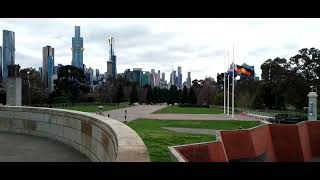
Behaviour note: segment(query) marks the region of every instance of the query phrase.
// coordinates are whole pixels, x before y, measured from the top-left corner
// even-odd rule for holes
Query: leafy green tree
[[[52,93],[55,98],[60,96],[69,101],[73,102],[77,102],[81,101],[83,96],[87,95],[90,91],[90,87],[88,85],[85,80],[85,76],[83,70],[74,66],[68,65],[60,68],[59,67],[58,75],[58,79],[54,81],[55,87],[55,91]]]
[[[196,104],[197,102],[197,98],[196,94],[194,90],[194,87],[191,87],[189,93],[189,102],[192,104]]]
[[[130,101],[130,105],[131,104],[138,102],[139,100],[137,88],[137,86],[135,82],[132,87],[132,88],[129,101]]]
[[[124,92],[122,84],[119,83],[116,93],[116,101],[117,103],[124,102]],[[137,94],[137,91],[135,86],[135,90],[136,92],[135,93]],[[133,86],[132,88],[134,88]]]
[[[183,104],[188,102],[188,89],[185,85],[183,88],[181,103],[183,103]]]

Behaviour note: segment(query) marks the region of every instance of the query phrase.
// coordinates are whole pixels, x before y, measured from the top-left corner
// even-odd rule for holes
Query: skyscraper
[[[95,73],[96,71],[96,76],[98,79],[99,75],[99,69],[96,69]]]
[[[189,89],[191,86],[191,72],[188,72],[188,77],[186,83],[186,85]]]
[[[165,73],[162,73],[162,80],[165,81]]]
[[[11,31],[5,30],[3,30],[3,47],[2,45],[3,56],[2,67],[3,81],[7,80],[8,76],[8,65],[15,64],[15,33]]]
[[[116,60],[116,57],[114,53],[114,41],[113,37],[110,37],[108,40],[110,49],[109,54],[109,61],[107,63],[107,70],[108,74],[112,75],[115,78],[117,78]],[[109,71],[110,70],[112,71]]]
[[[83,39],[84,38],[80,37],[80,26],[75,26],[75,37],[72,37],[72,66],[74,66],[83,69],[83,52],[84,51],[83,44]]]
[[[178,66],[178,75],[177,73],[178,78],[178,82],[177,83],[178,87],[180,87],[181,89],[182,85],[182,77],[181,66]]]
[[[171,85],[176,85],[177,84],[176,81],[176,71],[172,71],[170,81]]]
[[[45,88],[49,88],[49,90],[53,88],[48,87],[52,85],[51,81],[51,77],[54,73],[54,48],[53,48],[50,46],[45,46],[47,47],[43,47],[43,52],[42,75],[42,80],[45,86]]]
[[[0,46],[0,83],[2,80],[2,46]]]

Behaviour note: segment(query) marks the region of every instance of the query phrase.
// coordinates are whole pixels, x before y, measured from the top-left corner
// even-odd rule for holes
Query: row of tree
[[[283,58],[267,59],[260,67],[262,72],[260,81],[254,79],[254,78],[242,80],[238,80],[235,87],[235,104],[239,107],[247,107],[261,109],[274,109],[281,110],[289,108],[293,108],[300,110],[307,106],[308,99],[307,95],[310,90],[310,86],[316,86],[319,90],[320,86],[320,50],[313,48],[306,48],[299,50],[299,53],[288,59]],[[223,105],[223,80],[221,74],[218,79],[219,92],[216,99],[219,105]]]
[[[212,104],[223,105],[224,94],[223,91],[223,74],[218,74],[217,78],[217,82],[212,78],[208,78],[201,80],[196,80],[192,81],[192,87],[180,89],[173,85],[170,89],[151,88],[150,86],[139,87],[136,83],[128,81],[119,75],[117,78],[110,78],[100,87],[94,91],[91,90],[82,70],[72,66],[64,66],[59,69],[58,78],[54,83],[55,85],[54,92],[48,95],[41,80],[40,76],[36,70],[32,68],[22,69],[20,73],[22,78],[23,105],[50,103],[83,102],[93,101],[119,103],[119,102],[144,103],[152,104],[159,103],[166,103],[170,104],[179,103],[202,104]],[[311,85],[320,88],[320,50],[313,48],[303,48],[295,55],[289,59],[281,58],[269,59],[264,62],[260,67],[262,71],[261,80],[256,80],[253,78],[248,78],[237,81],[235,89],[235,107],[244,107],[270,109],[285,109],[289,107],[300,109],[307,106],[307,95]],[[5,103],[5,94],[0,86],[0,103]]]

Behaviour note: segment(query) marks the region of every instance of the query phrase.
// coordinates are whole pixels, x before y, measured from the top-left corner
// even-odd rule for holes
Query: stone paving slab
[[[209,129],[195,128],[187,128],[171,127],[161,127],[168,130],[177,132],[182,133],[199,134],[211,135],[215,135],[218,130],[213,129]]]

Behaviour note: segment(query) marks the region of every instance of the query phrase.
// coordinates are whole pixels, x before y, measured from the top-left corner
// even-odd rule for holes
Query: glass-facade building
[[[43,47],[43,58],[42,75],[42,80],[46,88],[50,88],[49,87],[51,84],[51,76],[54,75],[54,68],[55,70],[54,63],[54,48],[53,48],[50,46],[45,46],[47,47]]]
[[[132,74],[132,78],[133,82],[136,82],[140,87],[142,84],[142,70],[137,68],[138,69],[133,69]]]
[[[2,80],[2,46],[0,46],[0,83]]]
[[[107,66],[108,71],[107,71],[109,75],[111,75],[115,78],[117,78],[116,60],[116,57],[114,53],[114,39],[115,38],[111,37],[108,39],[109,43],[109,48],[110,46],[109,53],[109,61],[107,62],[108,68]],[[112,69],[109,69],[109,65],[110,67]]]
[[[142,82],[141,86],[150,85],[150,73],[149,72],[145,72],[142,76]]]
[[[74,66],[83,69],[83,52],[84,51],[83,44],[83,39],[84,38],[80,37],[80,26],[75,26],[75,37],[72,37],[72,66]]]
[[[8,76],[8,65],[13,64],[15,64],[15,33],[11,31],[5,30],[3,30],[3,36],[2,57],[2,69],[3,81],[7,80]]]

